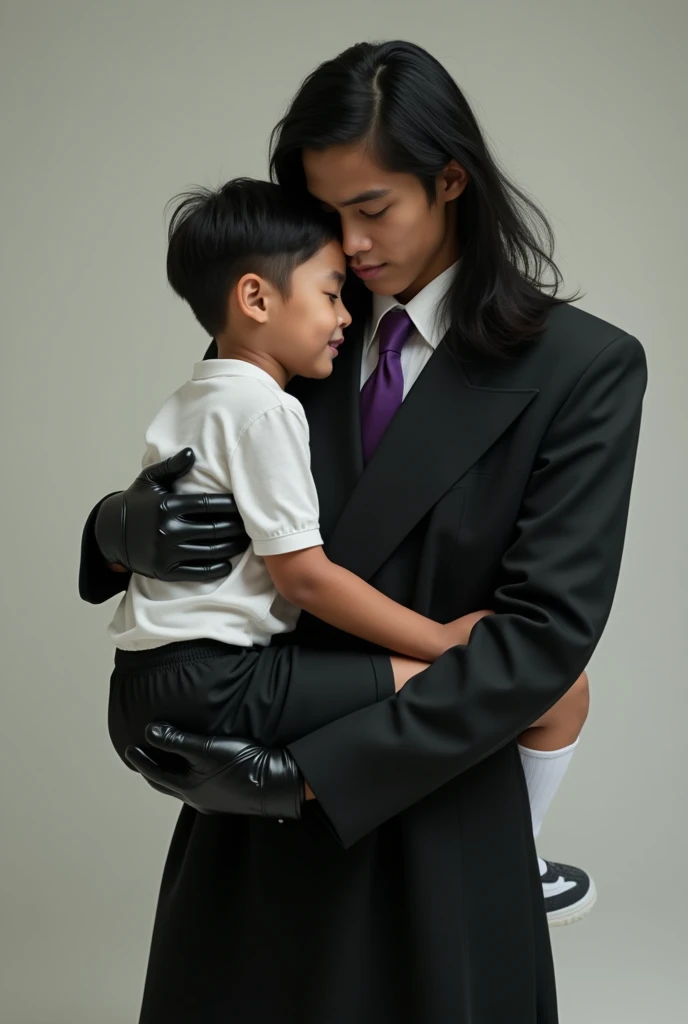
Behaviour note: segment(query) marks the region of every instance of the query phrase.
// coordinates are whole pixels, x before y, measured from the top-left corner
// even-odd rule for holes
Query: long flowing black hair
[[[445,68],[424,49],[408,41],[358,44],[319,66],[306,78],[286,113],[273,130],[270,145],[270,175],[290,193],[307,194],[302,158],[303,149],[323,150],[331,146],[363,141],[373,159],[385,169],[413,174],[422,182],[431,203],[435,201],[437,176],[453,158],[467,170],[470,181],[457,201],[457,228],[460,266],[446,301],[450,319],[450,338],[465,355],[509,356],[536,340],[545,328],[548,310],[579,296],[558,297],[563,278],[554,260],[554,237],[549,222],[537,205],[498,168],[467,100]],[[360,286],[352,304],[353,312],[363,309]]]

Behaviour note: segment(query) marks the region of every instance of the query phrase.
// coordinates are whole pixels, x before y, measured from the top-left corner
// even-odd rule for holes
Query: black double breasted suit
[[[619,572],[646,377],[641,343],[618,328],[567,304],[550,311],[545,335],[518,359],[458,359],[450,336],[438,347],[404,401],[368,466],[362,467],[358,402],[362,329],[351,328],[329,380],[296,380],[290,389],[304,404],[310,425],[312,465],[321,504],[321,529],[328,555],[396,600],[442,622],[484,607],[497,612],[476,625],[469,645],[450,650],[398,694],[350,713],[304,736],[282,734],[318,799],[299,823],[205,816],[183,807],[163,877],[141,1021],[296,1024],[554,1024],[557,1018],[552,964],[525,784],[514,739],[562,696],[588,663],[609,614]],[[290,642],[334,651],[363,645],[304,613]],[[85,559],[98,558],[86,541]]]

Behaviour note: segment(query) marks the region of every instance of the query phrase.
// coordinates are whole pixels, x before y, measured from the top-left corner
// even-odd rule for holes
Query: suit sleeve
[[[117,594],[126,591],[131,574],[114,572],[110,570],[98,546],[95,533],[95,522],[99,509],[107,494],[91,511],[84,527],[81,544],[81,557],[79,571],[79,594],[82,600],[92,604],[100,604]]]
[[[589,365],[546,430],[524,495],[511,546],[505,551],[493,606],[496,614],[479,621],[468,645],[452,649],[404,687],[400,694],[328,725],[290,745],[290,749],[341,843],[346,847],[513,740],[563,696],[588,663],[608,619],[620,568],[646,379],[646,362],[641,344],[627,334],[611,342]]]

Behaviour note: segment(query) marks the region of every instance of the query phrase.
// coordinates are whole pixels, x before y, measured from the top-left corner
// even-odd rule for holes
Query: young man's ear
[[[239,312],[258,323],[263,324],[268,320],[270,303],[274,290],[265,279],[254,273],[247,273],[240,278],[234,289],[234,300]]]
[[[463,193],[470,179],[469,175],[465,168],[455,160],[451,160],[440,173],[438,177],[438,198],[440,201],[447,202],[454,200]]]

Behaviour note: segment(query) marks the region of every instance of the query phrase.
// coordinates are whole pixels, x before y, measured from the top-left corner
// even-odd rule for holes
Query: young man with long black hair
[[[524,772],[538,757],[537,724],[570,690],[590,659],[609,615],[621,559],[646,376],[644,353],[635,337],[560,298],[550,228],[535,206],[497,167],[467,101],[440,63],[412,43],[359,44],[312,72],[274,133],[271,169],[279,182],[294,196],[307,191],[338,217],[353,279],[345,300],[354,318],[332,376],[325,382],[294,381],[292,387],[307,413],[326,553],[395,600],[441,622],[482,607],[495,610],[476,624],[469,645],[453,648],[396,694],[378,692],[344,717],[337,717],[342,694],[326,691],[331,721],[309,732],[308,711],[264,737],[271,749],[151,727],[148,751],[130,750],[130,759],[153,784],[185,799],[163,876],[141,1018],[142,1024],[264,1020],[276,1024],[552,1024],[558,1019],[552,963]],[[114,564],[149,576],[188,580],[225,575],[245,540],[230,496],[170,496],[169,490],[193,459],[186,451],[139,477],[128,491],[104,499],[91,513],[84,535],[80,592],[88,600],[101,601],[127,586]],[[305,614],[287,642],[334,652],[354,642]],[[577,737],[563,737],[557,756],[534,765],[532,791],[551,795]],[[410,321],[399,352],[383,343],[385,317],[394,310]],[[358,393],[375,374],[380,402],[371,406]],[[154,748],[185,757],[186,769],[170,769]],[[582,724],[588,706],[585,690],[575,696]],[[520,754],[515,739],[533,733]]]

